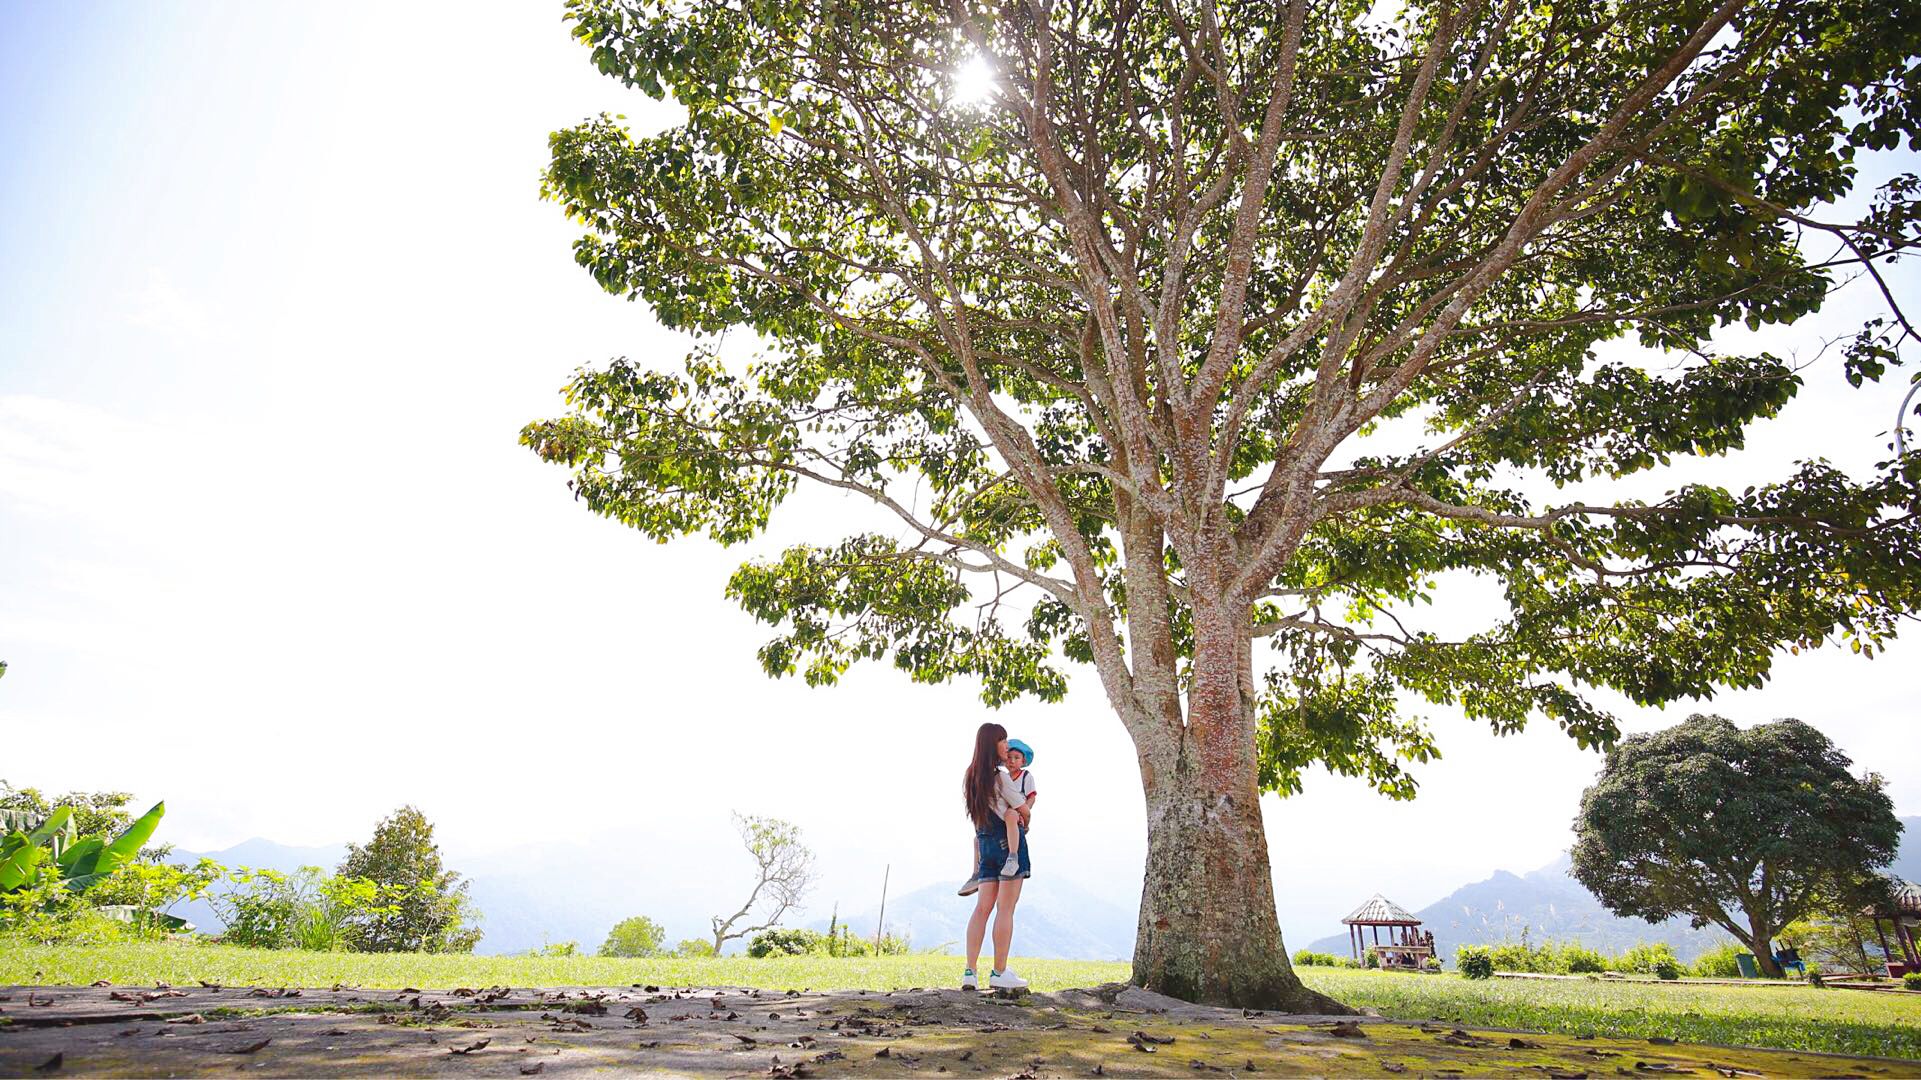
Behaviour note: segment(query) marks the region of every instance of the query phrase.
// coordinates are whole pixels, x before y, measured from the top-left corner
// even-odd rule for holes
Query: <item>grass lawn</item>
[[[1641,1038],[1656,1034],[1684,1041],[1921,1058],[1921,997],[1806,988],[1631,983],[1609,980],[1465,980],[1453,975],[1431,976],[1307,968],[1300,975],[1312,987],[1355,1006],[1374,1007],[1385,1016],[1477,1026]],[[754,986],[770,989],[893,989],[955,985],[961,963],[951,956],[913,955],[860,959],[807,957],[631,960],[447,955],[278,952],[225,946],[131,943],[96,946],[31,946],[0,940],[0,984],[86,984],[102,978],[120,984],[217,982],[225,985],[411,987],[694,985]],[[1126,980],[1127,964],[1020,959],[1013,966],[1040,991]]]
[[[1308,968],[1299,971],[1307,985],[1354,1006],[1377,1008],[1385,1016],[1410,1019],[1439,1019],[1466,1025],[1641,1038],[1657,1034],[1683,1041],[1921,1058],[1921,997],[1784,986],[1739,986],[1587,980],[1464,979],[1450,973],[1438,976]]]

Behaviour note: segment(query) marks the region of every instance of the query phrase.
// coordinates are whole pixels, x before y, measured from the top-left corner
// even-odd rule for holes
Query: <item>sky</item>
[[[870,905],[886,873],[897,891],[964,875],[970,840],[955,788],[977,724],[990,717],[1035,746],[1037,890],[1055,873],[1126,905],[1138,897],[1146,824],[1127,738],[1084,671],[1064,703],[984,709],[970,684],[920,688],[886,667],[856,670],[830,690],[765,678],[753,655],[767,634],[721,595],[733,566],[803,539],[832,539],[859,508],[831,495],[798,499],[758,543],[727,551],[696,537],[661,547],[572,503],[564,475],[515,443],[522,424],[561,413],[559,391],[575,369],[619,355],[675,367],[691,343],[656,326],[644,307],[602,293],[570,259],[575,229],[536,195],[549,132],[605,110],[657,128],[672,112],[597,75],[551,3],[451,5],[0,5],[0,650],[11,669],[0,685],[1,778],[21,787],[124,790],[169,804],[160,839],[207,851],[258,836],[297,846],[365,839],[380,818],[406,802],[426,812],[455,868],[579,846],[635,883],[638,912],[656,889],[719,912],[749,884],[729,812],[775,815],[800,825],[823,871],[806,917]],[[1554,860],[1600,760],[1547,725],[1507,739],[1429,707],[1445,758],[1419,769],[1420,798],[1392,803],[1353,781],[1312,773],[1301,796],[1264,801],[1283,930],[1304,944],[1377,890],[1414,909],[1498,868],[1524,872]],[[1903,640],[1871,664],[1835,649],[1782,658],[1768,687],[1656,712],[1612,701],[1631,731],[1653,730],[1705,710],[1748,724],[1794,715],[1818,726],[1863,768],[1886,774],[1898,812],[1921,813],[1921,753],[1912,734],[1920,646]],[[1737,485],[1780,475],[1794,458],[1819,455],[1856,470],[1880,459],[1902,386],[1849,391],[1831,364],[1810,369],[1808,390],[1742,452],[1686,474]],[[1817,321],[1728,345],[1812,357],[1868,300],[1857,286]],[[1485,589],[1445,592],[1441,613],[1467,625],[1489,611]],[[1635,481],[1653,495],[1676,481],[1659,473]]]

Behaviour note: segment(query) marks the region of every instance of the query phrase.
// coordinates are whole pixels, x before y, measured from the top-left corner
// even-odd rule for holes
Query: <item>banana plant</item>
[[[20,825],[16,811],[0,824],[10,829],[0,841],[0,892],[10,892],[38,884],[46,873],[56,874],[74,892],[82,892],[133,860],[153,834],[164,812],[164,801],[157,804],[110,841],[98,836],[75,838],[71,807],[60,807],[29,832]]]

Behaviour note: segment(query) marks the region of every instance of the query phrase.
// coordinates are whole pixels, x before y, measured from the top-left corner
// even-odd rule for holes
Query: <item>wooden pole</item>
[[[889,878],[891,874],[891,864],[888,864],[884,872],[883,887],[880,905],[880,913],[877,923],[875,945],[875,952],[878,957],[880,953],[884,922],[885,905]]]

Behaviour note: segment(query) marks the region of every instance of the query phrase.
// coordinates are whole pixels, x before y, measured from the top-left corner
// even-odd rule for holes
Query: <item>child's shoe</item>
[[[999,876],[1004,879],[1018,878],[1020,870],[1018,855],[1010,855],[1001,869]]]
[[[976,971],[972,969],[968,969],[964,971],[961,980],[961,989],[965,991],[971,990],[976,991],[979,989],[979,980]]]
[[[980,884],[979,879],[974,878],[970,878],[958,889],[958,895],[965,897],[972,895],[977,892]]]
[[[989,984],[991,989],[1022,989],[1028,987],[1029,982],[1008,969],[1004,971],[995,972],[991,974]]]

